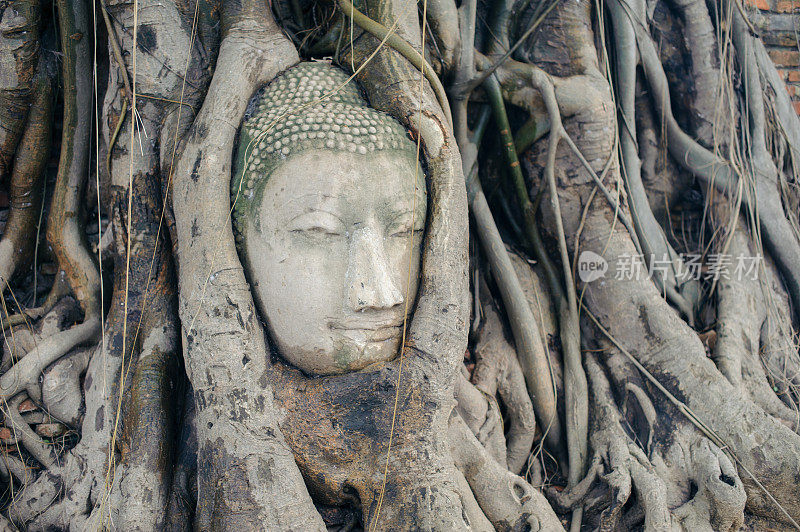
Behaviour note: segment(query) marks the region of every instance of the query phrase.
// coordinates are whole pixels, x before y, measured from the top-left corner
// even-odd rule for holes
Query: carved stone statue
[[[416,165],[416,148],[403,127],[392,118],[369,107],[343,71],[324,62],[308,62],[288,70],[256,95],[242,128],[237,159],[239,168],[232,182],[233,219],[239,251],[257,303],[279,353],[288,362],[307,373],[325,375],[359,370],[372,363],[391,359],[398,353],[405,313],[412,307],[416,292],[426,208],[424,174]]]

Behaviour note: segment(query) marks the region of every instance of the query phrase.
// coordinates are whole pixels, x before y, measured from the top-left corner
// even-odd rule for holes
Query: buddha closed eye
[[[236,208],[237,244],[259,308],[280,354],[289,362],[308,373],[329,374],[358,370],[374,362],[389,360],[398,353],[405,310],[411,309],[416,293],[426,209],[424,174],[417,167],[415,146],[396,121],[368,108],[351,86],[345,108],[335,106],[295,119],[297,132],[325,132],[319,143],[297,134],[294,142],[277,157],[259,157],[270,145],[262,147],[255,157],[269,160],[267,165],[246,165],[246,157],[240,159],[245,170],[234,182],[233,198],[245,198]],[[298,92],[317,74],[347,79],[343,73],[327,64],[301,64],[278,80],[291,76],[294,70],[306,69],[296,80]],[[278,144],[292,139],[291,124],[281,140],[272,139],[273,155]],[[343,132],[345,120],[359,123],[346,129],[357,134]],[[325,122],[337,113],[352,118]],[[242,143],[259,134],[243,134]],[[259,111],[249,120],[258,126]],[[369,134],[370,129],[383,129],[382,134]],[[269,97],[270,85],[263,94],[262,102]]]

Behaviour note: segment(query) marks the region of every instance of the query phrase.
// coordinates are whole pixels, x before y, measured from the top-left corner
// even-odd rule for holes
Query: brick
[[[775,10],[780,13],[791,13],[796,11],[800,11],[800,1],[796,0],[779,0],[776,5]]]
[[[765,13],[757,12],[753,18],[753,20],[763,32],[767,33],[772,32],[784,32],[794,34],[798,26],[798,15],[773,13],[769,12]]]
[[[780,67],[795,67],[800,66],[800,51],[794,50],[769,50],[769,54],[775,64]]]
[[[797,114],[800,115],[800,101],[795,101],[794,100],[793,105]]]
[[[769,10],[770,8],[766,0],[746,0],[746,4],[761,10]]]
[[[787,72],[786,71],[785,79],[789,82],[800,83],[800,70],[791,70]]]
[[[761,29],[762,34],[761,38],[767,48],[780,47],[798,47],[798,35],[794,32],[776,31],[768,29]]]

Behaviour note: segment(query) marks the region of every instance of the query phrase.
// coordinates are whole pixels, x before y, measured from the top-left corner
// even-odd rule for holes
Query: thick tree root
[[[714,445],[691,429],[676,431],[679,438],[663,447],[658,441],[648,455],[623,429],[619,412],[603,369],[591,354],[586,359],[593,395],[593,428],[591,443],[595,454],[605,466],[606,472],[602,477],[611,489],[611,501],[600,517],[601,527],[613,528],[624,522],[623,508],[633,493],[644,514],[644,529],[649,530],[737,530],[743,525],[745,497],[744,489],[730,460]]]
[[[94,317],[67,330],[60,332],[41,341],[35,348],[0,377],[0,397],[11,398],[31,386],[38,385],[38,381],[41,374],[48,366],[69,352],[75,347],[96,339],[100,329],[100,320]]]
[[[30,427],[19,412],[19,407],[25,398],[24,394],[21,394],[4,404],[3,412],[6,426],[10,427],[14,435],[17,440],[17,444],[21,444],[43,467],[48,468],[53,466],[57,460],[57,455],[54,447],[45,443]]]
[[[456,377],[455,389],[456,409],[462,419],[491,456],[500,463],[507,463],[507,451],[502,416],[495,394],[489,395],[470,383],[468,372],[465,367],[463,372]]]
[[[84,385],[87,408],[83,423],[81,442],[61,458],[60,465],[42,473],[34,481],[27,483],[19,496],[9,508],[9,517],[19,526],[29,530],[45,530],[52,527],[63,529],[74,527],[79,529],[85,524],[88,517],[87,509],[91,509],[102,494],[102,480],[105,476],[108,450],[110,444],[116,393],[113,386],[121,366],[120,358],[104,351],[101,346],[93,350]],[[113,339],[107,332],[106,341]]]
[[[33,90],[34,79],[39,58],[40,42],[39,43],[41,7],[39,0],[14,0],[3,4],[0,8],[0,125],[0,178],[4,178],[11,168],[18,142],[23,133]]]
[[[53,102],[52,75],[50,67],[43,58],[40,62],[38,74],[33,85],[32,104],[27,123],[16,150],[10,184],[9,218],[5,226],[0,244],[0,285],[4,290],[14,273],[27,265],[33,254],[36,239],[31,237],[36,231],[36,226],[41,206],[41,182],[50,150],[52,130],[52,112]]]
[[[616,347],[623,346],[662,387],[661,391],[647,390],[652,402],[667,420],[679,414],[674,410],[664,410],[668,405],[675,404],[681,414],[710,429],[736,459],[742,483],[747,491],[749,510],[776,516],[785,515],[773,505],[765,490],[769,492],[792,518],[800,517],[800,508],[796,503],[796,473],[800,468],[800,440],[796,434],[772,418],[731,386],[706,357],[705,349],[696,335],[659,296],[652,282],[648,278],[628,279],[607,275],[602,280],[586,283],[583,305],[595,315],[606,332],[595,329],[593,336],[612,335]],[[637,251],[630,237],[615,228],[615,209],[596,197],[590,202],[593,179],[587,173],[582,162],[567,152],[559,155],[559,167],[565,170],[560,187],[566,235],[574,234],[582,227],[580,250],[596,252],[607,260],[609,273],[624,270],[624,258],[636,255]],[[596,87],[598,99],[585,101],[588,105],[564,124],[566,129],[580,131],[580,149],[597,173],[613,146],[613,139],[604,134],[613,124],[612,106],[607,104],[608,87],[601,78],[595,77],[590,87]],[[588,4],[559,4],[545,31],[563,32],[579,42],[592,43],[591,34],[579,20],[589,20]],[[573,61],[580,64],[588,82],[596,63],[593,48],[565,44]],[[608,174],[614,182],[620,177],[616,170]],[[666,401],[663,391],[670,392],[670,399]],[[541,165],[545,163],[545,153],[541,153]],[[578,243],[570,242],[573,253]],[[579,215],[587,208],[585,220]],[[553,212],[544,211],[547,220]],[[756,483],[749,473],[756,477],[762,486]]]
[[[518,474],[527,463],[534,438],[536,425],[531,401],[526,389],[523,375],[513,347],[505,337],[502,324],[496,311],[485,304],[483,308],[485,319],[475,348],[476,366],[471,379],[476,388],[492,399],[498,394],[503,403],[508,419],[508,426],[505,431],[504,446],[505,462],[509,470]],[[482,439],[478,436],[479,440],[486,446]]]
[[[514,474],[491,457],[477,440],[458,414],[452,413],[450,421],[450,446],[456,465],[465,477],[474,496],[484,513],[496,530],[503,531],[517,530],[546,531],[564,530],[559,520],[542,494],[520,477]]]
[[[42,385],[42,403],[50,415],[72,427],[76,427],[80,425],[84,408],[83,395],[81,387],[81,379],[86,371],[91,357],[92,349],[84,348],[57,361],[44,371]]]

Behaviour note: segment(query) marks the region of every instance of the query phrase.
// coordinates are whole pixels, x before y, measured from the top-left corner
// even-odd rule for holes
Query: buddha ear
[[[373,55],[379,41],[373,38],[358,39],[342,59],[343,66],[353,65],[358,73],[357,77],[373,107],[389,114],[402,123],[420,144],[420,156],[424,158],[429,180],[428,225],[424,242],[419,295],[409,331],[407,357],[410,364],[417,364],[425,375],[434,380],[441,379],[441,401],[452,400],[452,377],[466,349],[469,318],[467,264],[468,218],[466,190],[459,151],[445,112],[438,104],[436,95],[426,80],[420,88],[421,73],[395,51],[386,46]],[[366,11],[378,17],[376,21],[388,26],[396,22],[385,19],[388,14],[403,12],[402,0],[387,0],[393,7],[388,7],[385,0],[366,0]],[[405,17],[398,21],[397,33],[419,41],[420,31],[418,17]],[[360,68],[367,60],[370,64],[365,68]]]

